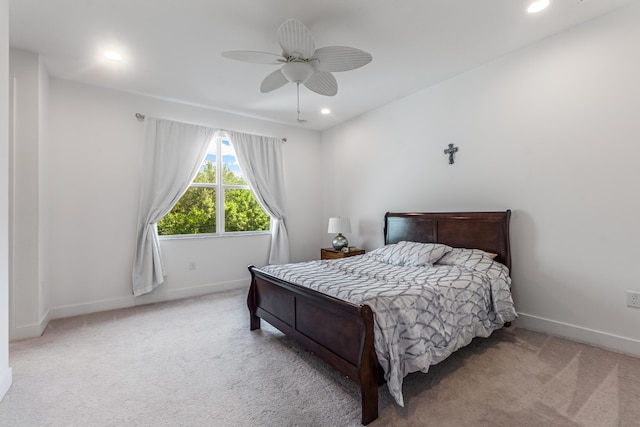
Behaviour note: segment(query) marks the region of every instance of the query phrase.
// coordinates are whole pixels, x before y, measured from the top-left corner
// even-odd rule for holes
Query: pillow
[[[390,244],[383,246],[370,251],[366,253],[369,256],[374,256],[379,257],[383,256],[389,251],[395,250],[394,249],[396,245],[397,244]]]
[[[430,266],[453,248],[446,245],[430,243],[421,243],[417,242],[401,241],[400,243],[385,246],[386,250],[382,252],[381,261],[395,265],[418,266]]]
[[[454,248],[437,261],[437,264],[442,265],[451,265],[471,268],[475,268],[480,263],[484,261],[492,261],[498,254],[489,253],[478,249]]]

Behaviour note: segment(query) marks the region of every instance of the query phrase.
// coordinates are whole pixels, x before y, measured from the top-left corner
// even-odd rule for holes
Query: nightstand
[[[365,253],[365,250],[359,249],[352,250],[348,252],[344,252],[331,248],[321,248],[321,260],[332,259],[337,259],[344,258],[352,256],[361,255]]]

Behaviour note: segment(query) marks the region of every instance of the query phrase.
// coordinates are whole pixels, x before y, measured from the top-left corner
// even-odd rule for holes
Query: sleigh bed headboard
[[[429,243],[441,243],[454,247],[474,249],[478,249],[497,254],[496,260],[511,269],[511,260],[509,234],[509,223],[511,210],[500,212],[469,212],[447,213],[386,213],[384,231],[386,244],[396,243],[402,240]]]

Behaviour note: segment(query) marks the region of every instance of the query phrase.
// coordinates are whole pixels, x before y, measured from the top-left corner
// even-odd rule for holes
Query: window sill
[[[254,236],[271,235],[271,231],[253,231],[251,232],[237,232],[221,234],[201,234],[179,235],[163,235],[159,236],[159,240],[180,240],[199,239],[218,238],[241,237]]]

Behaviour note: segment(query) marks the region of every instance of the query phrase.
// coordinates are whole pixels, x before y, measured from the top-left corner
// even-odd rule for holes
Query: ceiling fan
[[[336,79],[331,73],[352,70],[363,66],[371,62],[372,56],[368,53],[355,48],[342,46],[330,46],[316,49],[314,40],[308,28],[301,22],[295,19],[288,19],[277,29],[277,39],[282,49],[282,54],[256,51],[229,51],[221,53],[228,58],[252,63],[282,65],[279,69],[269,74],[262,82],[260,88],[262,93],[270,92],[283,86],[288,82],[296,83],[298,92],[298,122],[305,122],[300,119],[299,102],[299,87],[301,83],[310,90],[322,95],[333,96],[337,94],[338,87]]]

